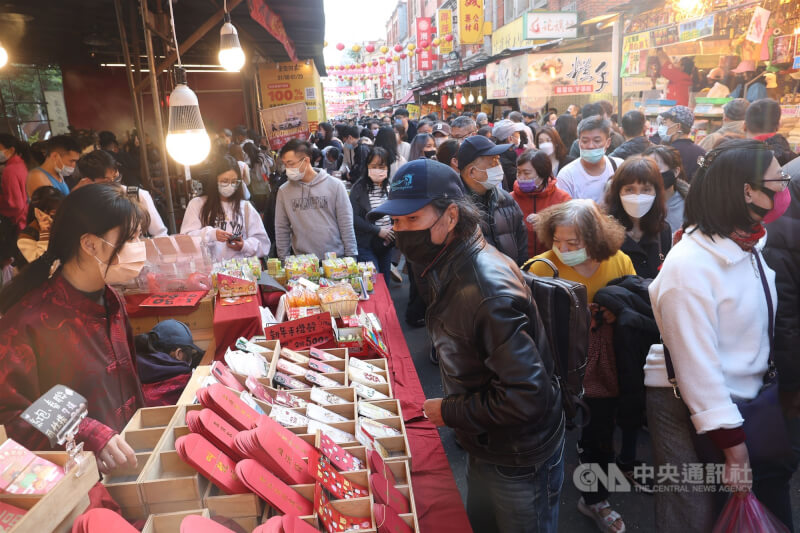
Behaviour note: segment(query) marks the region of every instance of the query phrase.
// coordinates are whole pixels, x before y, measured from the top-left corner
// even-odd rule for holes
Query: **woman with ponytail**
[[[20,414],[55,384],[65,385],[87,398],[88,415],[80,424],[76,439],[96,454],[100,470],[106,472],[116,467],[137,465],[134,451],[119,434],[137,409],[144,405],[140,382],[136,373],[132,333],[123,300],[108,284],[125,282],[137,276],[146,258],[144,243],[139,239],[143,215],[122,189],[102,184],[91,184],[74,191],[61,204],[53,222],[47,251],[20,272],[0,294],[0,407],[0,424],[4,424],[9,436],[29,449],[49,449],[48,440],[20,418]]]

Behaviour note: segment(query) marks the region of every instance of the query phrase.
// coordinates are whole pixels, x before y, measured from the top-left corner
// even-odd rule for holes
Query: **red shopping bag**
[[[789,529],[767,509],[759,502],[752,492],[741,492],[733,494],[725,506],[713,529],[713,533],[788,533]]]

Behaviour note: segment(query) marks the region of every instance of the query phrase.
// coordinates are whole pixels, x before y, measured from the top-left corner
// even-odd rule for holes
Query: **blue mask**
[[[585,160],[586,162],[591,164],[599,162],[605,154],[605,148],[598,148],[596,149],[581,149],[580,154],[581,158]]]
[[[353,150],[355,147],[355,145],[351,143],[344,143],[344,147],[348,149]]]
[[[403,126],[403,122],[402,119],[396,119],[395,121],[395,125],[399,126]]]

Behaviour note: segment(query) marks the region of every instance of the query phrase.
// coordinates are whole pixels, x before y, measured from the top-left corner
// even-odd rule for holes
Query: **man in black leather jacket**
[[[459,441],[469,455],[467,510],[475,532],[557,531],[559,496],[564,474],[564,420],[560,393],[546,336],[532,295],[516,264],[485,241],[479,226],[479,213],[463,190],[458,175],[448,166],[429,160],[418,160],[402,166],[392,179],[388,200],[367,217],[392,216],[397,246],[411,262],[422,267],[420,277],[425,280],[428,302],[426,326],[438,355],[445,398],[428,399],[424,405],[425,415],[436,425],[454,428]]]
[[[493,172],[504,175],[499,158],[511,148],[510,144],[497,145],[483,135],[466,138],[459,148],[457,158],[463,184],[472,196],[472,200],[481,211],[481,229],[487,241],[519,265],[523,264],[528,259],[527,242],[527,232],[520,207],[509,193],[502,188],[502,182],[493,181],[489,174]],[[492,170],[495,166],[500,170]]]

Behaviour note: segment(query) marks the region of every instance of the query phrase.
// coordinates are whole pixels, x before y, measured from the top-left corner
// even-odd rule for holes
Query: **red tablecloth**
[[[405,339],[387,286],[382,276],[378,276],[374,291],[369,301],[359,302],[359,308],[377,315],[384,330],[384,338],[390,353],[389,363],[395,397],[400,400],[406,424],[407,434],[412,456],[412,480],[421,533],[438,533],[449,532],[468,533],[472,531],[436,427],[421,415],[425,396]]]
[[[216,349],[215,360],[222,360],[227,348],[235,345],[236,340],[240,337],[250,338],[257,335],[263,335],[259,306],[261,302],[260,294],[252,296],[252,301],[235,305],[222,305],[218,297],[215,302],[213,326]]]

